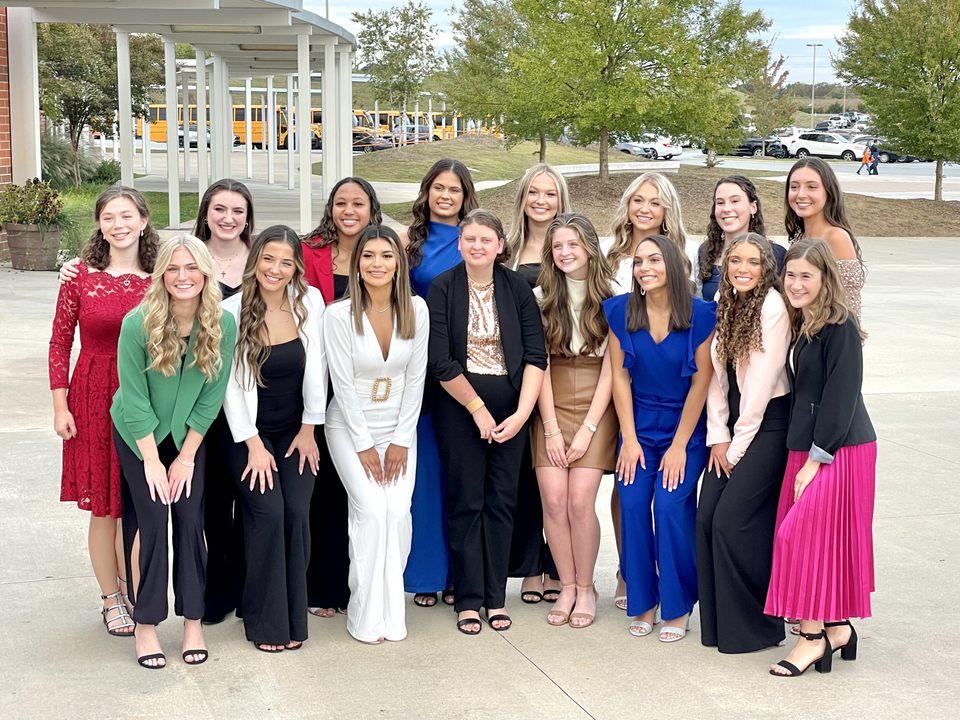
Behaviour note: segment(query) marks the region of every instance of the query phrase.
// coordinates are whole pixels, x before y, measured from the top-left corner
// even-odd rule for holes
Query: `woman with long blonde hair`
[[[713,372],[707,399],[707,444],[712,449],[701,487],[697,516],[697,563],[702,643],[723,653],[750,652],[779,644],[784,638],[783,622],[764,615],[763,608],[769,577],[778,492],[786,462],[786,437],[790,402],[785,360],[791,336],[787,310],[781,293],[775,252],[770,242],[760,234],[748,233],[732,239],[721,256],[716,333],[710,347]]]
[[[238,320],[237,344],[223,408],[236,446],[228,459],[242,501],[246,569],[242,603],[245,634],[258,650],[272,653],[298,649],[307,638],[307,601],[306,574],[310,552],[309,508],[317,471],[319,453],[314,430],[325,421],[327,383],[321,325],[324,303],[319,289],[306,286],[300,237],[284,225],[274,225],[261,232],[252,244],[239,293],[223,302],[224,311]]]
[[[849,619],[870,617],[874,577],[872,525],[877,451],[876,435],[860,394],[863,376],[862,333],[844,291],[841,273],[827,241],[807,238],[793,244],[785,257],[784,286],[793,333],[793,344],[788,353],[788,376],[792,392],[790,418],[786,444],[789,451],[778,507],[770,584],[763,612],[774,617],[800,619],[800,632],[796,643],[784,660],[770,666],[769,673],[779,676],[799,676],[813,663],[819,672],[830,672],[833,653],[840,649],[843,660],[856,660],[858,636]]]
[[[547,623],[581,628],[592,624],[596,613],[596,593],[593,575],[600,544],[600,527],[594,506],[603,472],[613,472],[618,428],[611,400],[612,375],[606,351],[608,324],[601,304],[612,295],[610,269],[600,249],[598,235],[586,216],[571,213],[559,215],[549,226],[543,246],[541,284],[535,291],[540,305],[549,362],[538,400],[538,411],[531,428],[534,463],[544,508],[543,522],[562,585],[555,607],[547,614]]]
[[[203,614],[206,554],[202,508],[205,456],[203,438],[221,408],[235,340],[234,320],[222,312],[211,256],[202,241],[190,235],[178,235],[163,243],[157,255],[151,286],[141,304],[124,318],[119,336],[117,364],[119,383],[110,411],[114,426],[114,441],[121,465],[124,484],[123,533],[131,590],[138,662],[148,669],[161,669],[166,663],[155,628],[167,615],[168,556],[167,531],[169,514],[174,516],[173,528],[175,612],[184,617],[183,660],[191,666],[208,659],[200,621]]]
[[[422,403],[428,349],[429,315],[424,299],[412,295],[406,256],[396,233],[387,226],[372,225],[358,239],[350,267],[347,297],[329,307],[324,318],[324,338],[334,392],[324,428],[333,464],[350,498],[349,509],[351,571],[347,631],[361,642],[399,641],[406,637],[403,573],[410,547],[412,528],[410,509],[417,463],[416,423]]]
[[[534,289],[537,285],[542,265],[542,258],[547,229],[556,217],[571,210],[568,187],[563,176],[552,166],[541,163],[529,168],[519,182],[514,204],[513,221],[506,243],[510,249],[509,266],[520,274]],[[535,472],[527,451],[522,465],[512,541],[509,576],[523,578],[520,589],[521,600],[529,605],[543,601],[556,602],[560,592],[558,573],[549,548],[544,540],[543,509]]]

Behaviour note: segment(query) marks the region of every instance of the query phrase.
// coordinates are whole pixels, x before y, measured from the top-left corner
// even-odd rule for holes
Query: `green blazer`
[[[143,323],[143,309],[139,306],[130,311],[122,321],[117,354],[119,387],[114,396],[110,412],[115,428],[131,450],[142,460],[136,441],[152,433],[158,446],[169,434],[180,449],[190,427],[204,436],[222,407],[236,340],[236,323],[231,313],[223,313],[220,322],[222,333],[220,348],[222,362],[220,374],[209,383],[198,368],[192,365],[194,358],[193,352],[198,326],[194,325],[184,360],[172,376],[165,376],[158,371],[146,369],[150,363],[146,348],[147,339]]]

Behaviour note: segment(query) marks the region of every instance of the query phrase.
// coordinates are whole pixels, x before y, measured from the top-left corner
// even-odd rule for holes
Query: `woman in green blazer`
[[[123,319],[118,345],[118,387],[110,411],[114,427],[114,440],[123,472],[123,531],[128,575],[132,580],[137,660],[144,667],[157,670],[167,664],[156,634],[156,625],[167,617],[168,552],[167,543],[168,506],[173,515],[175,613],[184,617],[184,662],[197,665],[208,659],[200,621],[203,614],[206,549],[203,532],[203,493],[204,463],[203,437],[222,405],[235,343],[236,327],[233,317],[220,311],[221,292],[213,276],[212,259],[204,244],[194,236],[180,235],[165,242],[158,252],[151,286],[142,303]]]

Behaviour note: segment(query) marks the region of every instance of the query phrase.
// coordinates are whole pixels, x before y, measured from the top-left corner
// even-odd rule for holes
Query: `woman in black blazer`
[[[833,653],[840,649],[843,660],[856,659],[858,638],[849,618],[871,616],[870,595],[874,588],[872,527],[876,457],[876,436],[862,399],[862,333],[847,300],[834,256],[825,241],[813,239],[795,242],[785,257],[784,289],[794,330],[794,342],[788,353],[788,375],[792,392],[787,444],[789,452],[779,504],[770,584],[764,612],[770,616],[800,618],[800,631],[797,643],[785,659],[769,667],[771,675],[795,677],[814,664],[819,672],[830,672]]]
[[[496,631],[507,630],[513,622],[503,608],[520,467],[528,420],[538,397],[547,360],[539,310],[531,289],[521,276],[497,263],[507,252],[502,224],[492,213],[478,208],[467,215],[461,223],[459,250],[464,261],[433,280],[427,299],[430,315],[429,370],[445,390],[436,400],[435,415],[438,443],[444,468],[448,528],[459,631],[472,636],[480,632],[479,609],[486,608],[488,624]]]

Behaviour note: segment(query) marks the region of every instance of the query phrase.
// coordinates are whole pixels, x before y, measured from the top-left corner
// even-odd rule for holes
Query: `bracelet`
[[[473,414],[481,408],[485,406],[483,399],[478,396],[465,405],[465,407],[471,415]]]
[[[192,470],[195,466],[195,462],[186,462],[178,455],[176,459],[180,464]]]
[[[549,432],[545,432],[544,435],[545,438],[549,438],[557,436],[562,434],[562,430],[558,429],[557,430]]]
[[[557,419],[553,418],[548,420],[543,420],[542,423],[545,427],[547,423],[556,423],[559,428],[559,423]]]

